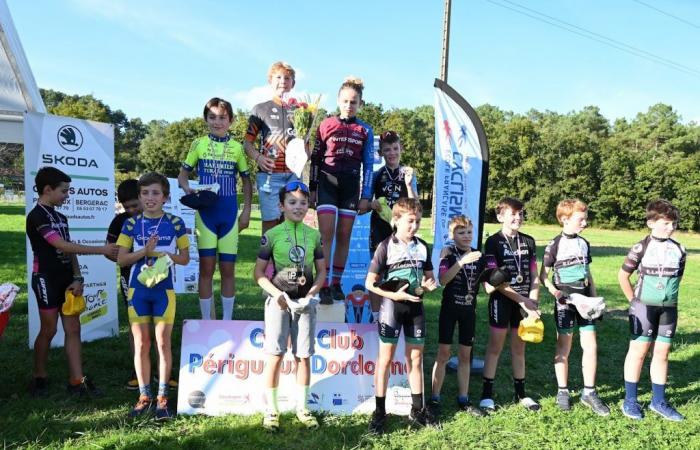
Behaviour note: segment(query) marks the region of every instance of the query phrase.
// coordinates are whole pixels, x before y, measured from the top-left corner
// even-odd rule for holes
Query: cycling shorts
[[[32,273],[31,285],[36,297],[39,310],[51,310],[60,308],[63,304],[65,300],[65,291],[73,281],[73,274],[66,272],[58,274],[52,274]]]
[[[443,305],[440,310],[439,317],[439,344],[452,344],[455,326],[458,325],[458,341],[460,345],[467,346],[472,346],[474,342],[476,317],[474,305],[465,306],[449,305]]]
[[[237,206],[237,197],[219,197],[214,205],[196,212],[195,217],[195,229],[200,257],[216,256],[218,251],[219,260],[223,262],[236,262],[238,245]]]
[[[129,289],[128,296],[128,315],[130,324],[155,323],[164,323],[172,325],[175,319],[176,303],[176,297],[173,289],[154,288],[139,287]]]
[[[383,297],[381,306],[378,325],[380,341],[384,343],[397,344],[402,329],[403,327],[405,340],[407,344],[423,345],[425,341],[426,326],[423,302],[395,301]]]
[[[678,314],[676,306],[661,306],[645,304],[638,300],[634,300],[630,305],[629,314],[630,331],[632,336],[632,340],[647,341],[653,340],[670,343],[675,334]]]

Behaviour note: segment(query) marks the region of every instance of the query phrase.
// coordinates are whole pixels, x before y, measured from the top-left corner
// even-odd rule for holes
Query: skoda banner
[[[264,321],[230,321],[186,320],[183,326],[177,410],[178,414],[220,415],[225,414],[253,414],[265,411],[265,388],[263,374],[266,358],[263,348],[264,336]],[[307,407],[314,411],[325,411],[335,414],[371,413],[375,407],[374,382],[379,346],[377,327],[372,324],[349,324],[318,321],[316,325],[315,353],[310,359],[311,379]],[[387,412],[407,416],[411,407],[411,397],[404,355],[403,339],[400,339],[389,369],[390,377],[386,398]],[[295,360],[289,351],[282,360],[278,398],[280,410],[286,411],[295,409],[296,392]]]
[[[114,169],[114,130],[111,124],[101,123],[38,113],[25,113],[24,118],[26,208],[27,215],[34,207],[38,199],[34,181],[37,170],[45,166],[52,166],[68,174],[72,180],[68,199],[58,210],[68,218],[71,240],[75,243],[92,246],[104,246],[108,227],[115,214]],[[80,318],[82,328],[81,337],[84,342],[106,337],[115,336],[118,332],[116,264],[101,255],[78,255],[80,270],[85,279],[84,292],[87,307]],[[33,290],[28,288],[29,306],[29,346],[32,347],[40,328],[37,303]],[[28,239],[26,243],[27,265],[27,285],[31,286],[33,255]],[[59,330],[51,346],[62,346],[64,335],[59,320]]]

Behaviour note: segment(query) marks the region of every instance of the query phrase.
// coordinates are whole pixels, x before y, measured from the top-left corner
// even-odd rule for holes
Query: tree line
[[[524,200],[529,221],[553,224],[556,205],[564,197],[578,197],[589,204],[591,222],[599,226],[614,228],[639,228],[644,226],[644,206],[648,200],[659,197],[669,199],[681,209],[681,229],[700,231],[700,126],[694,122],[686,123],[670,105],[659,103],[630,119],[617,119],[612,122],[603,116],[597,107],[591,106],[564,114],[548,111],[531,110],[524,114],[514,113],[486,104],[476,108],[486,131],[490,153],[486,220],[495,221],[493,210],[499,198],[508,195]],[[114,110],[94,96],[68,95],[57,91],[41,89],[49,113],[111,123],[115,125],[115,165],[118,181],[152,169],[175,177],[191,142],[197,137],[207,133],[206,123],[198,116],[171,122],[157,119],[144,124],[139,118],[130,119],[120,110]],[[430,200],[432,193],[434,154],[434,129],[433,106],[424,105],[413,108],[384,108],[381,104],[367,103],[357,116],[372,125],[376,135],[391,129],[399,134],[404,146],[402,162],[416,168],[418,185],[423,198]],[[237,109],[231,131],[236,140],[243,141],[249,112]]]

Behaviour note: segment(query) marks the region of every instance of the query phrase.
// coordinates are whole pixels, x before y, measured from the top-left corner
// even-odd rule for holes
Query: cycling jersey
[[[362,175],[362,182],[361,199],[372,199],[372,170],[374,159],[374,138],[371,126],[356,118],[341,119],[336,115],[323,120],[319,126],[311,159],[311,171],[310,188],[313,192],[317,190],[321,171],[333,175],[342,173],[354,175],[358,180]]]
[[[285,161],[285,151],[288,143],[295,135],[292,118],[294,109],[287,106],[276,96],[271,100],[255,105],[251,111],[248,121],[248,126],[245,137],[246,141],[254,143],[259,139],[259,145],[260,153],[274,160],[275,166],[272,173],[290,173]]]
[[[117,245],[137,252],[143,249],[151,236],[158,236],[158,241],[154,253],[160,255],[164,252],[175,254],[177,249],[189,249],[189,239],[186,233],[185,225],[181,218],[164,212],[162,216],[154,218],[146,217],[142,214],[127,219],[117,241]],[[152,265],[158,256],[150,256],[138,260],[132,267],[129,285],[131,290],[135,288],[148,289],[137,278],[144,264]],[[173,289],[172,270],[171,266],[169,276],[150,289]]]
[[[545,248],[543,262],[544,267],[554,269],[553,281],[556,287],[562,284],[581,283],[588,279],[590,274],[589,264],[592,260],[590,252],[590,245],[587,240],[578,235],[568,235],[561,233],[552,240]]]
[[[195,139],[192,144],[182,165],[183,169],[190,172],[196,167],[200,184],[212,184],[216,183],[220,184],[219,197],[236,197],[236,173],[245,178],[249,176],[248,165],[241,144],[232,139],[228,135],[222,138],[209,134],[209,135]]]
[[[262,238],[258,258],[268,261],[272,258],[275,275],[271,281],[275,287],[288,294],[291,299],[297,299],[306,296],[314,282],[313,273],[315,261],[324,258],[322,249],[320,233],[316,230],[302,223],[295,223],[285,218],[284,222],[267,231]]]
[[[374,195],[374,199],[386,198],[389,208],[392,208],[399,198],[404,198],[408,197],[409,193],[404,180],[404,174],[402,168],[391,169],[386,166],[384,166],[372,174],[373,186],[372,191]],[[392,230],[391,225],[384,220],[380,218],[377,212],[373,210],[371,214],[371,224],[370,229],[371,237],[371,250],[374,251],[381,241],[385,239],[391,234]],[[417,185],[415,175],[411,184],[416,193],[417,191]]]
[[[72,275],[72,257],[53,246],[52,243],[61,238],[66,241],[70,241],[70,237],[67,218],[53,207],[37,204],[26,217],[26,233],[31,245],[33,256],[32,272],[47,274],[64,274]]]
[[[401,241],[393,234],[381,243],[375,252],[368,269],[369,273],[383,274],[383,280],[388,280],[396,278],[409,281],[409,286],[405,291],[415,296],[415,289],[419,287],[425,272],[433,270],[427,243],[419,238],[415,237],[407,244]]]
[[[649,235],[634,245],[627,255],[621,269],[630,274],[638,270],[639,276],[633,294],[643,303],[653,305],[676,305],[678,301],[678,293],[680,281],[683,275],[686,261],[686,252],[684,246],[672,239],[659,239]]]
[[[528,298],[531,287],[531,282],[536,275],[536,249],[535,240],[530,236],[523,233],[517,233],[515,237],[511,238],[505,236],[501,231],[487,238],[484,248],[485,254],[495,258],[495,264],[500,268],[505,268],[511,275],[510,285],[515,291]],[[491,298],[499,298],[511,301],[503,294],[497,290],[491,294]]]
[[[442,305],[474,306],[479,289],[479,282],[483,272],[486,269],[496,269],[495,260],[484,255],[474,262],[464,265],[457,273],[452,280],[445,285],[442,295]],[[448,271],[451,267],[459,261],[465,253],[453,245],[447,248],[448,253],[440,260],[439,273],[441,275]],[[475,248],[470,251],[477,251]]]
[[[506,269],[511,275],[509,282],[510,287],[524,297],[528,297],[531,289],[531,283],[537,271],[536,262],[536,246],[533,238],[523,233],[518,233],[512,238],[505,236],[501,231],[487,238],[484,248],[484,253],[494,262],[497,267]],[[496,289],[489,297],[489,322],[492,327],[499,328],[517,328],[523,317],[520,305]]]

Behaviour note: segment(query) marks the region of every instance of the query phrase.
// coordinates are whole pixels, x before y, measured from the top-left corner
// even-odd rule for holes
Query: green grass
[[[680,322],[670,359],[668,395],[687,419],[683,424],[670,423],[650,414],[638,423],[624,418],[618,408],[623,395],[622,366],[629,338],[624,298],[617,285],[616,274],[628,248],[645,234],[637,231],[586,230],[585,235],[593,245],[593,272],[599,292],[606,297],[610,311],[598,328],[599,356],[598,385],[601,396],[613,409],[609,418],[599,418],[577,403],[569,414],[560,413],[553,401],[556,388],[552,364],[555,339],[551,296],[541,296],[546,328],[544,343],[527,347],[528,393],[542,400],[543,411],[533,414],[512,403],[510,360],[507,347],[502,355],[495,385],[497,402],[505,406],[490,418],[478,419],[456,411],[452,402],[457,390],[454,373],[448,373],[443,393],[444,425],[442,430],[409,431],[403,418],[391,417],[387,436],[366,437],[367,416],[324,416],[321,430],[306,433],[290,415],[283,415],[282,432],[273,436],[261,431],[261,415],[213,417],[182,416],[160,427],[149,420],[130,421],[125,417],[136,396],[122,387],[131,366],[126,336],[127,324],[124,310],[120,310],[120,337],[84,344],[84,368],[106,392],[104,399],[81,403],[68,398],[62,387],[68,373],[62,349],[51,350],[49,370],[53,381],[50,399],[32,400],[26,393],[33,357],[27,346],[27,305],[24,244],[24,206],[4,206],[0,206],[0,280],[13,282],[23,289],[0,345],[0,441],[8,448],[150,448],[154,447],[215,448],[412,448],[617,448],[700,448],[700,274],[700,235],[680,233],[675,237],[688,248],[688,262],[681,290]],[[261,320],[264,312],[251,276],[261,223],[255,219],[250,230],[242,233],[238,268],[236,319]],[[433,293],[427,299],[428,337],[425,362],[426,381],[428,380],[436,350],[439,293]],[[486,297],[479,296],[476,353],[483,356],[487,335]],[[177,320],[200,317],[196,295],[183,295],[178,298]],[[548,240],[559,232],[557,226],[526,226],[523,231],[536,237],[540,255]],[[580,349],[576,345],[571,355],[570,388],[581,388]],[[647,363],[640,384],[641,402],[650,401]],[[175,327],[173,347],[178,360],[181,327]],[[478,376],[471,380],[471,394],[477,399],[481,389]],[[424,220],[422,234],[429,236],[429,223]],[[485,229],[492,234],[499,226],[490,223]]]

